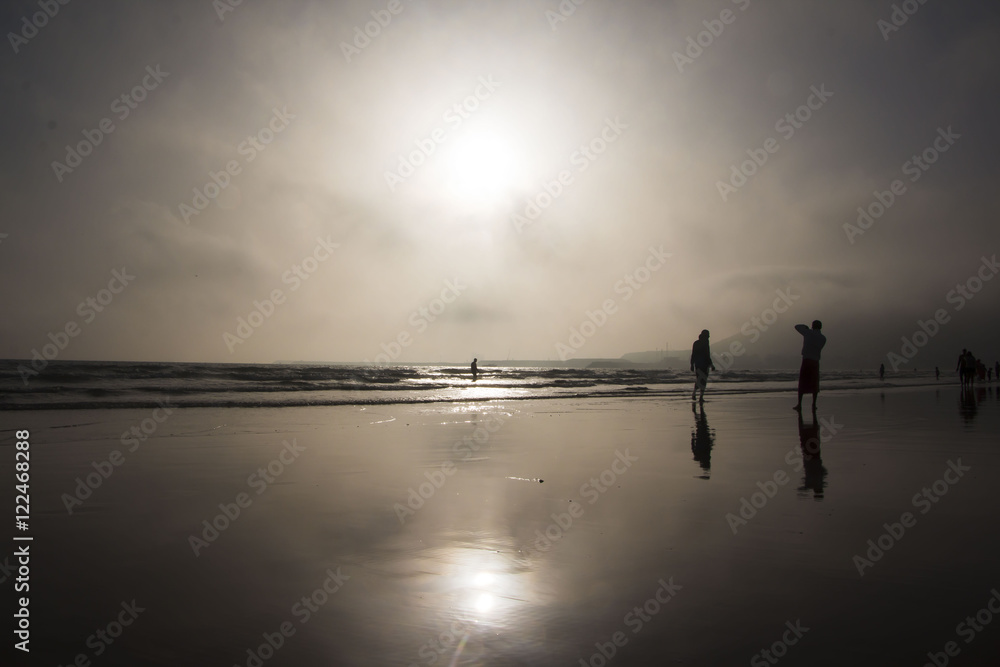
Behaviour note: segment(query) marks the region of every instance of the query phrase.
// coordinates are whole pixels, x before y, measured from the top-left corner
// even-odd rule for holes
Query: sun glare
[[[456,138],[453,144],[447,147],[445,175],[449,197],[465,202],[475,202],[491,205],[502,199],[519,180],[523,167],[520,162],[520,157],[511,138],[507,135],[494,129],[483,128]]]

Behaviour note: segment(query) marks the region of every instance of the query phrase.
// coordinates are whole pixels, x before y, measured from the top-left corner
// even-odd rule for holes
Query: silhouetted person
[[[884,381],[885,369],[884,363],[883,362],[880,366],[879,371],[879,375],[880,381]]]
[[[967,356],[967,351],[964,347],[958,359],[956,370],[959,373],[961,385],[966,387],[968,375],[966,370]]]
[[[1000,381],[1000,361],[996,362],[995,363],[994,370],[994,374],[998,381],[999,383]]]
[[[798,399],[797,404],[793,409],[801,411],[802,398],[805,393],[812,393],[813,397],[812,411],[816,412],[819,387],[819,364],[821,352],[826,343],[826,337],[821,333],[822,323],[818,320],[813,320],[811,329],[803,324],[795,324],[795,329],[803,336],[802,361],[798,384]]]
[[[694,389],[692,395],[692,401],[696,400],[696,394],[700,388],[701,394],[700,400],[704,402],[704,393],[706,388],[710,370],[716,370],[712,361],[709,342],[709,331],[706,329],[701,332],[698,339],[693,344],[690,365],[691,371],[696,373]]]
[[[715,434],[709,427],[703,404],[701,404],[700,414],[693,403],[692,410],[695,416],[695,425],[691,437],[691,447],[694,460],[699,463],[703,472],[700,479],[709,479],[711,462],[711,455]]]
[[[811,424],[805,424],[800,410],[798,418],[799,437],[803,460],[803,475],[802,486],[797,490],[802,493],[812,490],[814,499],[819,500],[823,498],[826,481],[827,471],[821,461],[821,446],[820,427],[817,423],[815,413]]]
[[[940,376],[940,371],[938,367],[935,367],[935,374],[936,380],[939,380]]]
[[[478,369],[477,362],[477,358],[474,359],[471,365],[472,378],[475,382],[477,379]]]

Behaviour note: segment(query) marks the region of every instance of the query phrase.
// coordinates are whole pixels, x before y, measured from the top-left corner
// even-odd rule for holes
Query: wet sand
[[[808,414],[801,430],[789,393],[708,397],[703,416],[686,401],[660,398],[508,401],[468,404],[245,410],[184,409],[167,415],[146,410],[1,414],[5,471],[13,457],[13,428],[30,428],[32,445],[31,654],[30,664],[156,665],[714,665],[719,664],[924,665],[931,651],[957,665],[993,665],[1000,652],[1000,617],[982,612],[1000,586],[997,485],[1000,468],[1000,391],[984,391],[972,405],[961,403],[957,386],[934,388],[822,393],[816,429]],[[69,513],[66,498],[116,449],[121,464]],[[120,435],[143,421],[151,436],[123,444]],[[13,579],[5,570],[0,586],[11,600]],[[10,541],[0,555],[12,564]]]

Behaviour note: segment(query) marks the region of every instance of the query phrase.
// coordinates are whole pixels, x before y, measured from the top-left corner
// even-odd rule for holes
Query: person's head
[[[472,361],[477,362],[477,358],[473,358],[475,359]]]
[[[822,322],[818,320],[814,320],[812,323],[812,329],[817,330],[821,330],[822,328]]]
[[[705,329],[700,333],[699,338],[701,340],[706,340],[708,339],[710,335],[709,330]]]

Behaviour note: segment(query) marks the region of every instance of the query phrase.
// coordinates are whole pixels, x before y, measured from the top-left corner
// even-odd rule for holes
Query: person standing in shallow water
[[[701,402],[704,402],[704,393],[706,388],[710,370],[715,372],[715,368],[711,356],[709,340],[709,331],[706,329],[701,332],[698,339],[693,343],[690,365],[691,371],[696,373],[694,389],[692,395],[692,401],[696,400],[696,396],[700,388],[701,391]]]
[[[475,382],[477,379],[478,371],[477,362],[477,358],[474,359],[471,365],[472,378]]]
[[[801,412],[803,394],[812,392],[813,398],[812,410],[816,412],[819,387],[819,364],[821,352],[826,343],[826,337],[821,333],[822,323],[818,320],[813,320],[811,329],[803,324],[795,324],[795,329],[803,336],[802,361],[798,385],[798,401],[794,409]]]
[[[884,363],[883,362],[880,366],[879,371],[879,375],[880,381],[884,381],[885,369]]]

